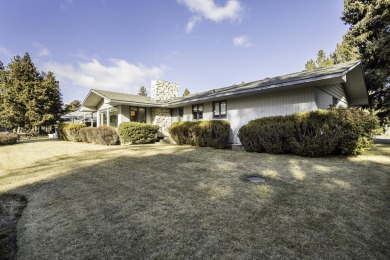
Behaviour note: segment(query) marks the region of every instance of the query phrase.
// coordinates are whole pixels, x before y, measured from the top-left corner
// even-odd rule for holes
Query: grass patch
[[[357,258],[386,259],[390,254],[390,225],[388,221],[390,190],[390,145],[380,145],[370,149],[367,154],[354,157],[304,158],[288,155],[256,154],[185,146],[145,145],[120,147],[93,146],[86,144],[47,140],[39,142],[23,142],[16,146],[0,146],[0,193],[11,192],[25,196],[29,201],[18,224],[18,258],[114,258],[157,259],[176,258],[211,259],[298,258],[352,259]],[[242,180],[251,175],[264,177],[267,182],[254,184]]]

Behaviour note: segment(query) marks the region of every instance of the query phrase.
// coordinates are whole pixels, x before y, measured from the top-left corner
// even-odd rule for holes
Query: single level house
[[[231,127],[230,142],[234,144],[241,144],[237,134],[240,128],[250,120],[257,118],[280,115],[284,115],[320,109],[326,109],[332,106],[361,106],[368,105],[368,95],[363,76],[362,65],[358,60],[329,67],[295,73],[216,89],[179,98],[178,89],[178,84],[160,80],[153,80],[151,86],[151,97],[93,89],[88,94],[82,104],[81,112],[97,113],[97,126],[106,125],[117,127],[123,122],[134,122],[151,123],[159,126],[161,135],[168,135],[168,128],[173,122],[197,120],[229,120]]]

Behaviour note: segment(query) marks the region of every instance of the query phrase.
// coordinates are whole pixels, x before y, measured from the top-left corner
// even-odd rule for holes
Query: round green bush
[[[228,146],[229,141],[230,127],[230,123],[225,120],[204,120],[202,121],[185,121],[173,123],[168,129],[171,136],[176,143],[180,145],[186,144],[204,147],[224,148]]]
[[[159,129],[159,126],[149,124],[133,122],[125,122],[120,124],[118,131],[121,143],[124,144],[128,143],[133,144],[143,144],[155,142],[156,138],[156,135]]]

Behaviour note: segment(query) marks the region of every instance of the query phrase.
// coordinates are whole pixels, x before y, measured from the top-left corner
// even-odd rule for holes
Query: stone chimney
[[[160,80],[153,80],[151,83],[151,99],[155,101],[162,101],[171,100],[177,98],[179,95],[178,91],[179,87],[180,86],[176,83]]]

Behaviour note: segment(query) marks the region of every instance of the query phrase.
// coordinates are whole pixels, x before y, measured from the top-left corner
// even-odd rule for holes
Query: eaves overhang
[[[202,97],[197,98],[196,96],[186,100],[182,100],[170,102],[162,105],[165,106],[177,106],[183,104],[189,104],[209,100],[211,101],[240,96],[244,96],[249,95],[256,93],[268,93],[280,91],[287,89],[294,89],[308,87],[316,85],[317,86],[329,84],[345,83],[344,74],[342,73],[335,73],[328,75],[324,76],[291,81],[281,82],[277,84],[266,84],[259,86],[246,89],[240,89],[222,93],[217,93]]]

